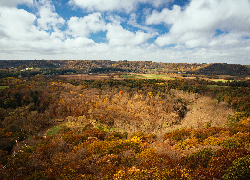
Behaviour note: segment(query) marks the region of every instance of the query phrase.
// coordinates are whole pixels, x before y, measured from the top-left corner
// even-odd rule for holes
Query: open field
[[[138,74],[122,75],[119,77],[118,75],[116,76],[111,77],[110,75],[106,74],[79,74],[77,75],[59,75],[59,77],[65,78],[71,80],[96,80],[111,79],[115,79],[119,80],[123,78],[136,79],[159,79],[172,80],[176,78],[172,78],[167,75],[163,75],[147,74]]]
[[[226,88],[230,86],[225,86],[211,85],[207,85],[208,88]]]
[[[164,79],[168,80],[172,79],[172,80],[175,78],[172,78],[166,75],[162,75],[148,74],[133,74],[129,75],[122,75],[120,76],[124,78],[137,79]]]
[[[8,86],[0,86],[0,90],[10,87]]]
[[[220,82],[226,82],[230,81],[231,82],[233,80],[229,80],[219,79],[208,79],[211,81],[218,82],[222,81]]]
[[[69,80],[98,80],[113,79],[120,80],[124,78],[133,79],[160,79],[169,80],[173,80],[176,78],[173,78],[168,75],[164,75],[148,74],[136,74],[120,75],[120,78],[118,75],[112,76],[108,74],[80,74],[76,75],[59,75],[59,77],[65,78]],[[204,78],[205,80],[217,82],[225,82],[232,81],[234,80],[216,79],[212,79]],[[195,77],[182,77],[185,79],[195,79]]]

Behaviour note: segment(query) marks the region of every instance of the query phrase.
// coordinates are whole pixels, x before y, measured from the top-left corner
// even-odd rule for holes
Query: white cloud
[[[129,31],[125,29],[120,25],[107,24],[107,29],[108,31],[106,36],[109,41],[109,44],[112,45],[138,45],[143,44],[147,42],[149,38],[153,38],[156,34],[157,33],[144,33],[144,32],[140,30],[135,32],[135,33]]]
[[[154,6],[154,7],[158,7],[163,4],[169,4],[167,3],[174,1],[172,0],[153,0],[155,1],[147,0],[83,0],[70,0],[69,3],[70,5],[79,7],[83,9],[85,9],[89,11],[117,11],[132,12],[130,11],[135,10],[139,3],[148,3]]]
[[[219,44],[223,42],[215,43],[217,40],[216,34],[216,30],[220,29],[229,33],[228,37],[233,32],[238,32],[242,33],[238,35],[238,40],[246,32],[250,32],[250,2],[247,0],[236,1],[234,0],[208,0],[192,0],[189,5],[182,9],[178,6],[174,6],[172,10],[167,9],[163,9],[161,12],[153,11],[151,16],[147,16],[146,23],[148,25],[164,23],[168,27],[170,27],[169,32],[157,38],[156,43],[161,46],[172,44],[181,44],[183,43],[187,45],[187,47],[201,47],[205,46]],[[227,41],[224,42],[225,45],[230,44],[241,43],[236,39],[231,42]],[[231,37],[234,38],[233,34]]]
[[[1,0],[0,3],[0,7],[15,7],[19,4],[25,4],[31,6],[33,4],[33,0]]]
[[[38,12],[39,10],[38,15],[41,17],[37,19],[38,26],[43,30],[48,30],[55,29],[59,28],[65,24],[65,20],[61,17],[55,12],[55,8],[54,5],[52,5],[50,0],[40,0],[37,4]]]
[[[106,29],[106,25],[104,20],[102,17],[101,13],[97,12],[99,13],[88,14],[90,15],[82,17],[81,18],[75,17],[71,17],[69,21],[67,21],[68,28],[68,32],[66,32],[74,37],[84,36],[85,37],[89,36],[90,33],[96,33],[100,31],[105,31]]]
[[[68,49],[76,48],[79,49],[84,47],[88,45],[92,45],[96,43],[91,39],[90,39],[83,37],[76,37],[78,38],[70,39],[66,39],[65,42],[64,46]]]
[[[34,14],[30,13],[23,9],[18,9],[15,7],[0,7],[0,48],[3,53],[7,52],[11,55],[16,54],[23,54],[26,58],[25,53],[34,52],[53,52],[53,50],[57,50],[62,47],[62,39],[64,39],[65,34],[57,28],[63,21],[57,14],[52,12],[51,9],[53,10],[53,6],[49,6],[50,1],[39,1],[38,3],[34,3],[34,7],[38,7],[38,15],[42,16],[39,18]],[[50,32],[45,32],[51,27],[54,29]],[[37,20],[38,27],[35,25]]]
[[[181,19],[183,15],[182,16],[181,8],[180,6],[174,5],[172,10],[170,10],[166,8],[161,11],[163,12],[158,12],[157,10],[153,10],[152,14],[147,16],[146,20],[146,24],[149,25],[159,24],[164,23],[168,26],[168,25],[172,25],[175,22],[179,20],[177,19]]]
[[[146,31],[152,33],[156,33],[157,36],[159,34],[155,32],[157,31],[156,30],[147,26],[143,25],[137,23],[137,15],[135,13],[131,13],[133,14],[130,14],[130,17],[127,23],[128,24],[132,26]]]
[[[38,0],[33,2],[32,0],[0,0],[0,59],[108,59],[117,60],[121,59],[136,60],[144,60],[166,62],[220,62],[249,64],[250,60],[250,40],[244,37],[250,37],[250,2],[246,0],[234,1],[236,0],[192,0],[186,7],[173,6],[172,10],[165,8],[160,12],[153,10],[152,14],[148,15],[152,9],[145,9],[137,13],[139,3],[149,3],[152,8],[157,7],[161,8],[164,3],[167,4],[171,0],[157,0],[153,1],[145,0],[86,0],[82,1],[78,0],[70,0],[71,5],[77,6],[89,11],[118,11],[114,13],[106,12],[105,13],[97,12],[81,17],[68,17],[68,21],[60,17],[54,5],[52,0]],[[105,32],[108,43],[97,43],[93,40],[88,38],[92,33],[97,33],[101,31]],[[169,32],[159,36],[155,29],[155,24],[164,24]],[[17,5],[24,3],[33,8],[31,13],[23,9],[17,9]],[[157,37],[156,42],[148,45],[148,39]],[[160,46],[174,44],[177,46],[164,48]],[[222,30],[225,33],[219,34],[215,34],[218,29]],[[129,30],[131,26],[138,28],[138,31]],[[142,18],[138,16],[142,11],[146,12]],[[66,30],[62,31],[62,26],[66,26]],[[131,13],[125,16],[123,12]],[[142,22],[145,16],[147,21]],[[122,11],[122,15],[118,13]]]
[[[36,16],[22,9],[10,8],[0,8],[0,30],[1,34],[4,34],[3,38],[11,39],[16,40],[33,40],[38,38],[47,37],[47,35],[43,33],[38,31],[38,30],[34,25],[35,19],[36,21]]]
[[[232,46],[245,46],[250,44],[250,40],[248,39],[243,38],[245,37],[249,37],[250,35],[250,33],[232,32],[231,33],[225,34],[215,37],[209,42],[208,46],[213,47],[220,47],[225,46],[223,47]]]

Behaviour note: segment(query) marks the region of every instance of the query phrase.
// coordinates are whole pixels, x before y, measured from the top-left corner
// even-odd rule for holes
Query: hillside
[[[246,66],[241,65],[237,64],[215,63],[213,64],[211,64],[196,71],[188,72],[189,73],[200,75],[208,75],[212,76],[217,75],[222,75],[239,76],[246,76],[250,75],[250,69]]]

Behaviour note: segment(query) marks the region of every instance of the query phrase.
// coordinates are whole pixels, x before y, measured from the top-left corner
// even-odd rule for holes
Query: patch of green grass
[[[145,78],[147,78],[143,75],[135,75],[136,77]]]
[[[121,75],[121,77],[125,78],[134,79],[136,77],[132,76],[126,75]]]
[[[173,79],[175,78],[171,78],[165,75],[160,75],[150,74],[153,78],[154,79]]]
[[[0,90],[7,88],[9,88],[9,86],[0,86]]]
[[[49,136],[57,134],[57,133],[61,127],[60,126],[59,124],[58,126],[56,126],[52,128],[51,128],[47,134],[47,136]]]
[[[219,81],[224,82],[228,82],[228,80],[214,79],[210,80],[216,82],[221,82]],[[231,82],[233,80],[229,80]]]
[[[140,79],[138,78],[147,79],[172,79],[172,80],[175,78],[171,78],[165,75],[161,75],[149,74],[139,74],[141,75],[136,74],[133,74],[129,75],[120,75],[125,78],[129,78],[134,79],[136,78]]]
[[[226,88],[230,86],[225,86],[211,85],[207,85],[208,88]]]

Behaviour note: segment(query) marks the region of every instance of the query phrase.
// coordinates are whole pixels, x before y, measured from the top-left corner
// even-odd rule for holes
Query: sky
[[[36,59],[57,60],[109,60],[148,61],[168,63],[218,63],[239,64],[250,65],[250,0],[0,0],[0,60],[32,60]]]

